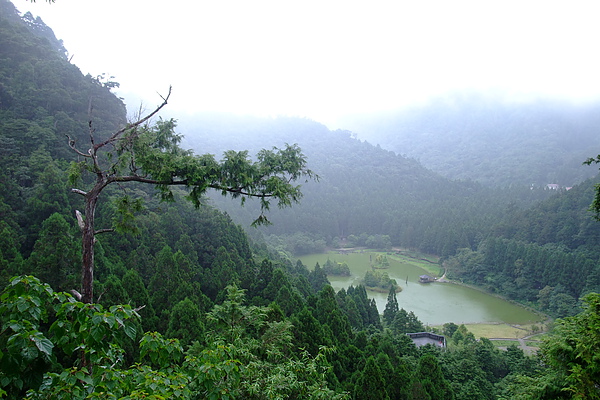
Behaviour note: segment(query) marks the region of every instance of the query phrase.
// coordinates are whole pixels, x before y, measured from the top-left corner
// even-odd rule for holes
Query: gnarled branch
[[[169,99],[172,91],[172,86],[170,86],[166,97],[161,96],[163,102],[158,106],[149,114],[135,122],[131,124],[128,124],[123,128],[114,133],[112,136],[105,141],[94,146],[94,150],[105,146],[119,139],[120,136],[126,131],[130,129],[134,128],[143,124],[149,120],[157,114],[163,107],[167,105]]]
[[[79,155],[83,157],[89,158],[92,156],[88,153],[85,153],[81,151],[75,147],[76,141],[73,139],[67,134],[64,135],[68,138],[68,144],[71,149]]]

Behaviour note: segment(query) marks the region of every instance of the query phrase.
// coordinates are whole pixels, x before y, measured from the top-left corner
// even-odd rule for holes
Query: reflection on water
[[[390,258],[390,268],[385,270],[403,289],[397,296],[399,306],[408,311],[413,311],[424,324],[437,325],[449,322],[462,323],[501,322],[513,324],[522,324],[539,321],[540,317],[534,313],[524,308],[509,302],[468,287],[449,283],[436,283],[422,284],[418,283],[419,276],[427,272],[414,265]],[[335,290],[359,284],[365,273],[370,267],[370,256],[374,259],[375,253],[359,253],[341,254],[333,253],[304,256],[299,258],[309,269],[313,269],[317,261],[321,265],[325,263],[328,258],[334,261],[348,263],[352,276],[348,277],[328,277]],[[375,298],[380,314],[384,310],[387,300],[387,293],[368,291],[369,298]]]

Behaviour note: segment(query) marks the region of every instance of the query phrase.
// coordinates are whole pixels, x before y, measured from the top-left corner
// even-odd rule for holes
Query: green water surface
[[[423,323],[431,325],[439,325],[449,322],[460,323],[489,323],[500,322],[512,324],[524,324],[536,322],[542,319],[538,314],[518,305],[478,290],[457,284],[436,282],[425,284],[419,283],[419,276],[428,273],[415,264],[388,256],[390,267],[384,271],[402,287],[402,292],[397,293],[397,299],[400,307],[408,311],[413,311]],[[347,263],[352,275],[348,277],[328,276],[329,280],[336,291],[350,286],[359,284],[366,271],[370,269],[370,259],[374,260],[378,253],[365,251],[356,253],[342,254],[335,252],[298,257],[311,271],[317,262],[322,266],[328,258],[334,261]],[[375,299],[380,313],[384,310],[387,300],[388,293],[381,293],[373,291],[368,291],[368,296]]]

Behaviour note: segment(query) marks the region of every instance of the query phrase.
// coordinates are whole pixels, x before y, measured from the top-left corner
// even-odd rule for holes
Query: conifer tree
[[[392,285],[388,294],[386,306],[383,313],[383,318],[387,326],[391,326],[394,319],[399,310],[399,306],[397,300],[395,287]]]
[[[203,341],[204,325],[201,320],[202,315],[198,306],[187,297],[185,299],[175,304],[170,313],[170,314],[166,336],[170,338],[175,338],[179,339],[180,343],[185,346],[189,345],[194,341]]]
[[[373,356],[370,356],[367,360],[366,364],[356,384],[354,394],[354,398],[364,400],[389,400],[389,396],[386,390],[386,385],[382,373]]]
[[[79,255],[77,250],[73,245],[73,237],[70,225],[61,214],[53,213],[43,222],[39,237],[34,246],[34,250],[26,262],[28,267],[43,281],[58,289],[67,290],[75,281],[77,259]]]
[[[309,273],[308,279],[312,287],[313,293],[319,292],[325,285],[329,285],[330,283],[324,270],[320,267],[319,263],[316,263],[314,270]]]
[[[413,379],[413,391],[426,393],[428,397],[432,400],[454,400],[454,394],[450,385],[444,377],[437,359],[431,354],[426,354],[419,359],[419,363]]]

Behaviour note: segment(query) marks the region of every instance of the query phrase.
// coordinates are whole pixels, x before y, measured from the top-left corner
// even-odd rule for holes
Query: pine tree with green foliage
[[[319,292],[325,286],[330,284],[330,283],[325,272],[317,262],[314,269],[314,270],[310,271],[308,278],[312,288],[313,293]]]
[[[77,269],[76,267],[80,254],[77,247],[73,244],[77,242],[74,236],[71,232],[72,227],[61,214],[53,213],[42,224],[38,239],[35,243],[33,251],[25,263],[29,271],[30,271],[43,281],[60,290],[67,290],[73,288],[74,283],[77,282]]]
[[[136,269],[129,269],[122,278],[122,285],[127,288],[127,293],[129,297],[131,306],[135,309],[138,309],[138,312],[141,317],[141,321],[144,331],[157,331],[157,326],[156,315],[147,289],[139,273]]]
[[[392,285],[388,294],[386,306],[383,313],[383,319],[387,326],[391,326],[395,317],[399,310],[399,306],[397,301],[396,292],[396,288]]]
[[[322,326],[307,306],[305,306],[298,312],[292,316],[290,320],[295,328],[293,331],[294,335],[294,342],[296,347],[307,351],[310,355],[315,356],[318,354],[321,346],[330,346],[333,344],[325,337]]]
[[[389,396],[386,390],[386,383],[381,371],[373,356],[369,356],[362,372],[356,383],[354,391],[354,398],[364,400],[389,400]]]
[[[450,385],[443,375],[438,361],[434,355],[430,354],[426,354],[419,359],[418,365],[414,375],[412,385],[413,389],[413,393],[417,393],[422,397],[417,397],[413,394],[413,398],[428,398],[432,400],[454,400],[454,394]]]
[[[176,338],[185,347],[195,341],[204,342],[204,333],[205,329],[203,321],[203,316],[198,305],[193,302],[187,297],[185,299],[175,304],[171,310],[169,315],[169,319],[167,329],[165,336],[171,338]]]

